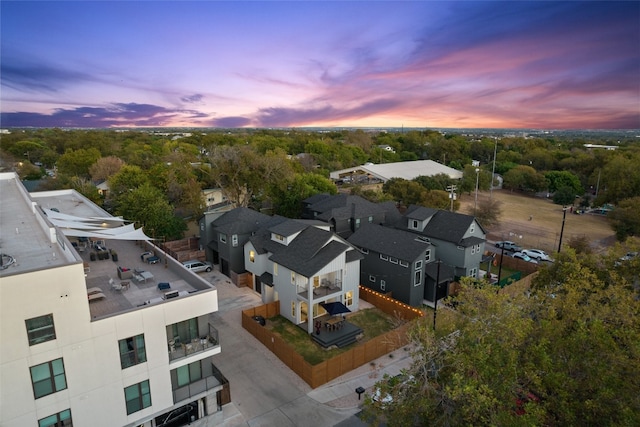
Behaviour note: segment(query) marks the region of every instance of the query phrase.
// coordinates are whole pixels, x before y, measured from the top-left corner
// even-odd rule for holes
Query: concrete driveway
[[[238,288],[225,276],[215,271],[203,275],[218,287],[219,311],[212,315],[212,323],[218,329],[222,352],[212,358],[214,363],[229,380],[232,403],[223,407],[223,421],[219,419],[203,419],[191,425],[221,425],[226,427],[241,426],[317,427],[333,426],[349,419],[360,410],[357,401],[353,403],[355,392],[349,391],[347,407],[338,408],[321,402],[326,399],[317,388],[314,394],[312,389],[241,326],[241,310],[261,304],[260,296],[246,288]]]

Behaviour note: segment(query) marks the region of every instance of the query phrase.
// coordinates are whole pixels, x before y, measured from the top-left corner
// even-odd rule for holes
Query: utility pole
[[[478,191],[479,177],[479,173],[480,169],[478,168],[475,169],[476,175],[475,195],[474,212],[474,217],[476,214],[478,198]]]
[[[436,282],[434,288],[434,308],[433,327],[434,332],[436,328],[437,303],[438,299],[438,298],[439,276],[440,278],[440,264],[441,262],[438,258],[437,265],[437,269]]]
[[[559,239],[559,243],[557,252],[560,253],[561,249],[563,234],[565,223],[566,217],[567,207],[563,207],[563,217],[560,235]]]
[[[457,188],[457,186],[455,185],[450,185],[447,187],[447,191],[451,194],[449,194],[450,201],[451,199],[450,206],[451,204],[450,211],[453,212],[453,204],[455,197],[455,192]]]

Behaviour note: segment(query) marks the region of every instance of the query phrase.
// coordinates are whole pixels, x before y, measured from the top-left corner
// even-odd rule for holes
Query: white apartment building
[[[88,218],[88,222],[108,227],[110,215],[74,190],[46,192],[29,194],[14,173],[0,173],[0,251],[2,258],[0,271],[0,427],[97,426],[142,426],[183,425],[206,416],[222,418],[221,404],[225,401],[225,379],[213,364],[212,357],[221,350],[217,332],[209,316],[218,309],[217,289],[206,280],[186,270],[177,262],[147,242],[114,238],[96,239],[100,232],[87,231],[84,238],[82,230],[57,226],[47,212],[58,212],[71,222],[73,218]],[[92,260],[93,244],[107,245],[120,259]],[[141,254],[149,249],[161,262],[149,265]],[[148,273],[143,280],[139,272],[144,269]]]

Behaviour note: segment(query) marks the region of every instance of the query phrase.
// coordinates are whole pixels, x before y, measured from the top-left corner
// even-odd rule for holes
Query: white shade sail
[[[125,224],[126,220],[118,217],[95,217],[85,218],[64,214],[48,209],[43,209],[51,223],[60,229],[65,236],[120,240],[154,240],[144,234],[142,228],[135,229],[134,223]]]

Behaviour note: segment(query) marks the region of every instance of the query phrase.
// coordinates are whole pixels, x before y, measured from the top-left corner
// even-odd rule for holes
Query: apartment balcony
[[[180,368],[171,371],[172,391],[174,404],[187,400],[190,400],[204,393],[211,392],[217,392],[223,388],[224,379],[216,367],[208,360],[202,360]],[[194,372],[198,379],[193,380],[183,385],[177,385],[184,383],[186,379],[194,376]]]
[[[188,334],[185,336],[178,335],[168,341],[168,348],[169,360],[170,362],[213,350],[220,347],[218,336],[218,332],[213,326],[209,324],[207,333],[203,335],[195,334]]]
[[[325,279],[321,279],[319,286],[315,286],[313,289],[313,299],[320,299],[337,294],[342,293],[342,281],[338,279],[333,280]],[[307,288],[302,287],[298,287],[299,291],[298,296],[306,300],[309,300],[309,292]]]

